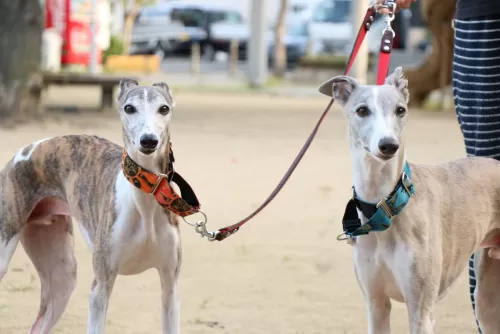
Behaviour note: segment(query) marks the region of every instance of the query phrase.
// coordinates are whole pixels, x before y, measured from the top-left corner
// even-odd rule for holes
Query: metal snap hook
[[[382,33],[383,35],[386,31],[390,31],[392,34],[392,38],[394,38],[396,34],[395,32],[390,25],[390,24],[385,28],[384,29]]]
[[[206,229],[206,225],[208,221],[208,217],[207,216],[203,211],[200,210],[197,212],[203,215],[203,220],[196,223],[195,224],[190,222],[184,217],[182,217],[185,223],[195,228],[195,232],[199,234],[202,238],[206,236],[209,241],[213,241],[217,239],[216,238],[218,231],[214,232],[210,232]]]

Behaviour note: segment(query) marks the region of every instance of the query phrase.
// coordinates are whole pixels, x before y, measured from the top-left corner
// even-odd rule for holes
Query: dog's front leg
[[[95,274],[95,278],[92,283],[89,303],[88,326],[87,334],[102,334],[104,331],[109,299],[117,276],[117,270],[111,268],[108,260],[107,253],[99,252],[97,248],[93,260],[93,265]]]
[[[162,326],[164,334],[176,334],[180,333],[180,304],[178,292],[177,280],[175,276],[174,270],[165,270],[159,269],[162,293]]]
[[[368,334],[390,334],[390,321],[391,303],[390,299],[385,292],[385,282],[380,265],[376,263],[373,258],[375,244],[368,237],[363,237],[364,240],[359,239],[356,244],[354,250],[354,260],[356,276],[361,289],[364,296],[368,319]]]
[[[177,227],[167,226],[159,233],[160,245],[160,253],[161,262],[158,268],[161,283],[162,295],[162,326],[164,334],[176,334],[180,333],[180,303],[178,293],[178,289],[177,280],[181,262],[181,253],[179,233]]]
[[[410,331],[411,334],[434,334],[434,321],[433,314],[435,304],[438,298],[440,283],[440,272],[441,264],[428,260],[431,256],[422,251],[422,255],[416,262],[402,255],[398,262],[401,264],[405,263],[409,266],[403,270],[403,266],[396,274],[403,289],[408,312]],[[433,267],[429,266],[430,263],[438,264]]]
[[[428,301],[429,299],[424,296],[427,292],[422,291],[422,295],[415,295],[409,298],[406,303],[408,311],[410,328],[410,334],[434,334],[434,320],[433,315],[434,303],[429,303]]]

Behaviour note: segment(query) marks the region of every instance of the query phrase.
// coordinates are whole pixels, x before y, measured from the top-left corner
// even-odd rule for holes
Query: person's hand
[[[406,9],[410,7],[411,3],[418,1],[416,0],[397,0],[395,1],[396,5],[396,11],[398,11],[400,9]],[[379,14],[387,14],[391,11],[387,8],[383,8],[378,11]],[[384,0],[376,0],[375,2],[379,4],[384,4],[388,1]]]

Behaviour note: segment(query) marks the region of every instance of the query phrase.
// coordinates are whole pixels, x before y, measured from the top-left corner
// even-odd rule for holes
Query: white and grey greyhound
[[[406,303],[409,316],[409,327],[412,334],[434,334],[434,306],[448,291],[467,265],[472,253],[476,251],[478,280],[476,291],[476,307],[477,317],[484,334],[500,334],[500,291],[498,285],[500,275],[500,162],[486,158],[465,158],[437,165],[407,164],[404,146],[404,128],[407,121],[409,93],[402,69],[398,67],[386,80],[384,85],[376,86],[362,85],[353,78],[346,76],[337,76],[320,85],[319,91],[340,103],[347,118],[349,141],[353,170],[353,198],[349,202],[344,219],[344,230],[353,247],[355,272],[366,303],[368,318],[368,334],[390,334],[391,299]]]
[[[41,302],[38,315],[31,329],[30,333],[50,333],[64,311],[76,284],[76,260],[74,255],[72,217],[76,220],[93,257],[94,279],[91,288],[88,318],[88,333],[103,333],[109,300],[117,275],[136,275],[150,268],[157,268],[161,280],[163,332],[174,334],[180,331],[177,281],[181,260],[181,253],[178,216],[159,204],[155,197],[141,189],[141,183],[171,172],[170,137],[169,127],[175,102],[168,85],[164,83],[143,87],[133,80],[122,80],[118,97],[125,149],[103,138],[84,135],[69,135],[37,141],[21,149],[0,173],[0,281],[4,276],[19,240],[39,273],[41,284]],[[143,178],[141,182],[132,177],[131,170]],[[166,181],[161,176],[158,181]]]

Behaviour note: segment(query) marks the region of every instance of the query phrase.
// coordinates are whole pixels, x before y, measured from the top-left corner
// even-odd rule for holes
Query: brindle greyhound
[[[500,161],[486,158],[465,158],[437,165],[407,164],[404,143],[404,128],[408,117],[407,106],[409,94],[402,70],[399,66],[386,80],[385,85],[375,86],[360,85],[353,77],[337,76],[327,81],[319,88],[320,92],[335,99],[343,108],[348,121],[349,142],[353,167],[354,194],[347,207],[344,219],[344,230],[354,247],[354,263],[356,275],[365,299],[368,316],[368,334],[390,334],[391,299],[405,303],[408,309],[410,332],[414,334],[434,334],[434,316],[435,304],[444,297],[466,266],[472,253],[476,251],[478,280],[476,291],[476,309],[478,319],[484,334],[500,334],[500,292],[498,288],[500,249]]]
[[[134,275],[151,268],[157,268],[161,280],[163,333],[179,333],[179,306],[177,282],[181,259],[180,239],[177,215],[159,205],[155,198],[141,189],[122,169],[122,159],[138,171],[139,166],[159,175],[168,174],[171,168],[169,126],[175,101],[167,84],[159,83],[149,87],[142,87],[134,80],[122,80],[118,100],[125,149],[103,138],[84,135],[63,136],[37,141],[21,149],[0,173],[0,281],[7,271],[8,265],[19,241],[35,266],[41,280],[41,302],[38,315],[30,333],[50,333],[64,311],[76,283],[76,260],[74,256],[72,218],[78,221],[85,240],[93,256],[94,279],[91,288],[88,319],[88,333],[103,333],[109,299],[117,275]]]

